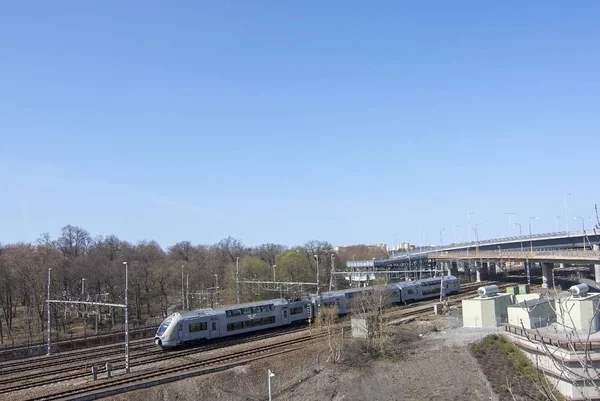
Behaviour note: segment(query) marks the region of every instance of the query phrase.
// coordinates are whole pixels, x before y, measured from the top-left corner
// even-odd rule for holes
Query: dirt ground
[[[167,385],[111,397],[112,401],[192,400],[254,401],[268,399],[267,370],[271,370],[276,375],[271,380],[273,400],[281,401],[342,400],[348,401],[381,400],[493,400],[497,398],[468,348],[467,344],[488,334],[466,330],[457,324],[456,319],[441,318],[434,321],[411,323],[400,328],[405,334],[406,341],[398,343],[399,352],[389,357],[373,359],[362,353],[363,347],[354,340],[346,340],[342,361],[335,364],[327,362],[328,351],[325,343],[316,343],[308,349],[256,362],[219,373],[181,381]]]

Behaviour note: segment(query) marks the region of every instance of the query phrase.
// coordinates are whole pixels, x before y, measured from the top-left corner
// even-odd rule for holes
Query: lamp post
[[[275,376],[269,369],[268,371],[268,397],[269,401],[272,401],[271,390],[271,378]]]
[[[518,225],[519,227],[519,236],[521,237],[520,242],[521,248],[521,252],[523,252],[523,248],[522,233],[522,227],[520,223],[513,223],[514,225]]]
[[[215,289],[216,298],[215,301],[216,306],[218,307],[219,303],[219,289],[218,274],[215,273],[214,275],[216,280]]]
[[[513,212],[505,212],[505,215],[508,215],[509,221],[509,237],[512,237],[512,215],[516,214]]]
[[[51,295],[50,291],[51,285],[50,287],[51,279],[51,272],[52,268],[48,268],[48,272],[47,295],[47,355],[51,355],[51,322],[50,299]]]
[[[568,216],[568,211],[567,196],[569,196],[572,194],[570,193],[565,193],[564,196],[565,217],[566,230],[568,235],[569,235]]]
[[[443,246],[443,232],[447,230],[444,228],[440,230],[440,246]]]
[[[190,309],[189,298],[189,274],[186,274],[186,309],[188,310]]]
[[[453,241],[454,245],[456,243],[456,239],[455,230],[458,226],[459,228],[459,225],[454,225],[453,228]]]
[[[581,219],[582,224],[583,238],[583,249],[585,252],[586,248],[585,242],[586,240],[586,233],[584,223],[584,218],[578,216],[573,219],[577,220],[575,219]]]
[[[128,262],[122,262],[125,266],[125,372],[130,374],[129,357],[129,321],[128,317],[129,313],[128,300]]]
[[[535,219],[536,219],[540,218],[536,216],[529,218],[529,227],[530,245],[530,252],[532,256],[533,254],[532,237],[531,221]]]
[[[335,255],[333,254],[331,254],[331,269],[330,280],[329,291],[332,291],[333,281],[334,274],[335,270],[334,259],[335,261]]]
[[[182,305],[182,309],[185,309],[185,303],[184,284],[184,265],[182,265],[181,268],[181,295]]]
[[[273,270],[273,282],[276,282],[276,269],[277,265],[274,265],[272,266]]]
[[[316,260],[316,288],[317,286],[316,292],[316,296],[318,300],[319,294],[319,258],[317,254],[313,255]]]
[[[236,303],[239,304],[240,302],[239,280],[239,257],[236,257]]]
[[[470,216],[476,214],[472,212],[468,212],[470,213],[467,213],[468,221],[468,239],[470,243],[471,241],[471,229]]]

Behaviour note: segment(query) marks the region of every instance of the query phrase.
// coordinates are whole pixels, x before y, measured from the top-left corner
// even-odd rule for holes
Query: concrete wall
[[[591,380],[595,370],[600,370],[600,352],[591,350],[587,355],[584,351],[576,352],[569,351],[549,345],[543,345],[536,341],[532,341],[518,335],[508,334],[508,338],[521,349],[536,367],[544,373],[546,378],[568,399],[581,400],[600,400],[600,395],[597,390],[600,385],[600,380]],[[594,368],[586,369],[581,363]]]
[[[512,303],[512,298],[510,294],[499,294],[496,296],[487,298],[478,297],[462,301],[463,322],[463,326],[468,327],[495,327],[507,321],[507,306]]]
[[[508,323],[513,325],[520,326],[530,329],[544,327],[556,321],[556,314],[554,308],[554,300],[542,300],[538,301],[534,300],[509,306],[507,310],[508,312]]]

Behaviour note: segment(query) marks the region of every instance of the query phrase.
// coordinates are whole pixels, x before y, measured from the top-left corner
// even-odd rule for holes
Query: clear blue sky
[[[462,2],[244,1],[190,2],[114,1],[4,2],[0,6],[0,242],[32,241],[45,231],[56,237],[64,224],[80,225],[95,235],[115,234],[130,241],[154,239],[166,247],[180,240],[211,244],[231,234],[250,246],[269,241],[291,245],[318,238],[339,245],[396,241],[419,242],[418,231],[432,233],[425,242],[439,243],[439,230],[446,227],[445,239],[451,240],[452,226],[458,223],[457,237],[467,238],[467,212],[474,212],[473,224],[482,222],[481,237],[490,238],[508,232],[507,211],[527,230],[528,216],[540,216],[533,224],[534,232],[554,231],[558,215],[561,230],[565,227],[563,194],[569,191],[569,227],[581,228],[573,216],[584,216],[588,226],[595,202],[600,203],[600,24],[600,3],[552,1]]]

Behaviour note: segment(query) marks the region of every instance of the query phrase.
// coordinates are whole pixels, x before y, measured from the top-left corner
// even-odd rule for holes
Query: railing
[[[551,259],[562,260],[562,259],[586,261],[600,261],[600,251],[596,250],[584,250],[563,249],[541,250],[511,250],[483,251],[474,249],[472,252],[432,252],[428,254],[428,258],[433,259],[476,259],[480,258],[489,259]]]
[[[534,329],[527,329],[517,326],[508,324],[504,324],[504,331],[513,334],[526,338],[532,341],[536,341],[559,348],[571,351],[581,351],[600,350],[600,341],[579,341],[551,334],[542,334],[538,331]]]

